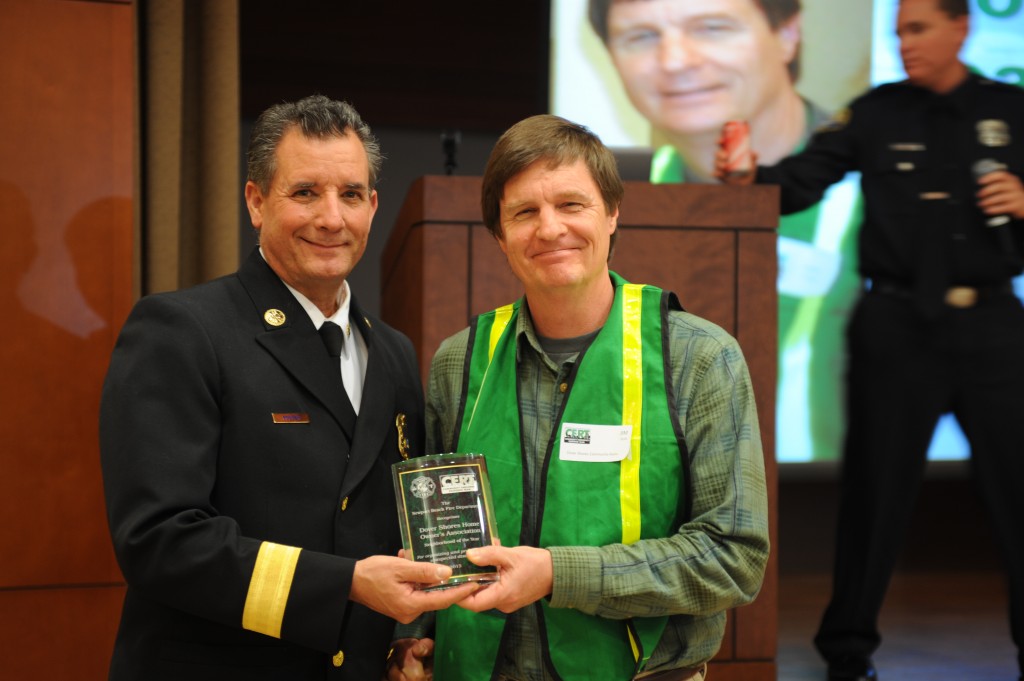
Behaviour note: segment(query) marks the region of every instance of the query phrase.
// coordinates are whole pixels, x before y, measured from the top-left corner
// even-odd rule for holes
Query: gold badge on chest
[[[1009,126],[1005,121],[996,119],[985,119],[977,122],[976,126],[978,141],[981,145],[988,147],[1004,147],[1010,145],[1010,135]]]
[[[286,320],[285,314],[280,309],[269,309],[263,314],[264,321],[271,326],[278,327],[284,324]]]

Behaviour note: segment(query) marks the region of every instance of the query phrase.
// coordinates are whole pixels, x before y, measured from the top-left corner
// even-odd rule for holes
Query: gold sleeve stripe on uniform
[[[265,542],[260,547],[250,583],[243,612],[242,628],[279,638],[286,606],[301,548]]]

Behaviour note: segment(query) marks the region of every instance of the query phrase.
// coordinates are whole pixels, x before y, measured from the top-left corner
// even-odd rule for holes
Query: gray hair
[[[313,95],[294,102],[286,102],[273,105],[260,114],[251,131],[247,154],[247,179],[252,182],[265,194],[269,189],[270,183],[276,169],[276,149],[285,133],[296,126],[305,137],[321,139],[345,135],[350,131],[360,140],[367,154],[369,166],[369,189],[374,189],[377,183],[383,159],[379,144],[367,124],[363,122],[357,111],[347,102],[334,100],[322,95]]]

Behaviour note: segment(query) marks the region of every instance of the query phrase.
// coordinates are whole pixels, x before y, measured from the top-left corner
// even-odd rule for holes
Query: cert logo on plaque
[[[454,571],[448,580],[424,588],[431,589],[444,588],[471,581],[488,583],[499,580],[494,566],[478,566],[468,561],[465,555],[467,549],[491,545],[497,537],[489,480],[484,456],[480,454],[439,454],[411,459],[394,464],[392,468],[405,556],[414,560],[448,565]]]

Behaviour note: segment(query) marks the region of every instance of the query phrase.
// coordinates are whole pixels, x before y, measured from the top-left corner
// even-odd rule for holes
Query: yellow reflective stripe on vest
[[[250,583],[243,611],[242,622],[243,628],[280,639],[283,618],[301,548],[263,542],[260,547]]]
[[[488,339],[488,358],[480,386],[481,392],[486,382],[495,350],[500,339],[511,319],[515,308],[515,304],[509,304],[495,310]],[[471,430],[476,411],[479,402],[477,399],[474,403],[465,426],[467,431]]]
[[[620,464],[620,498],[622,521],[622,543],[632,544],[641,538],[640,473],[643,402],[643,359],[641,333],[642,285],[625,284],[622,291],[623,379],[622,423],[632,427],[630,453]]]
[[[495,310],[495,316],[490,332],[488,348],[488,363],[492,360],[495,349],[500,338],[511,318],[514,307],[512,303]]]
[[[641,649],[641,643],[637,639],[632,628],[628,624],[633,620],[627,620],[627,630],[628,638],[634,660],[639,663],[642,652]],[[644,661],[645,662],[649,657],[649,653]]]

